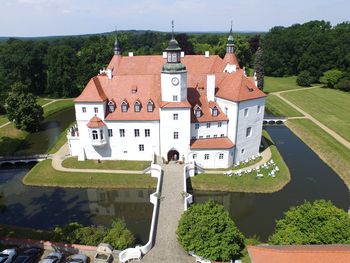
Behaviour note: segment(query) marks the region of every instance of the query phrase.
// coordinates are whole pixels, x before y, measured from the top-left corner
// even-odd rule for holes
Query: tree
[[[340,90],[349,92],[350,90],[350,79],[342,78],[344,79],[341,79],[335,87]]]
[[[283,218],[276,221],[276,228],[274,233],[269,239],[269,243],[281,245],[300,244],[350,244],[350,217],[345,211],[334,206],[330,201],[321,200],[317,200],[312,203],[305,201],[303,204],[296,207],[292,207],[285,213]]]
[[[296,81],[297,83],[297,85],[304,87],[308,87],[312,84],[312,80],[313,80],[309,72],[307,71],[301,71],[298,76]]]
[[[77,61],[76,52],[72,48],[68,46],[63,45],[61,46],[50,46],[47,54],[45,58],[45,63],[47,66],[47,86],[46,93],[55,97],[70,97],[75,95],[79,92],[76,83],[76,73]]]
[[[323,75],[320,79],[320,82],[324,84],[325,86],[330,88],[334,88],[335,86],[344,75],[345,74],[341,71],[336,69],[331,69],[333,70],[329,70],[323,73]]]
[[[6,101],[6,107],[7,115],[10,121],[14,122],[15,126],[19,129],[24,130],[31,132],[38,131],[40,127],[41,122],[43,119],[43,110],[41,106],[37,104],[36,99],[33,94],[28,92],[28,86],[21,83],[16,83],[12,86],[12,90]]]
[[[257,87],[262,90],[264,86],[264,69],[263,54],[262,49],[259,47],[255,55],[255,59],[254,68],[256,75],[257,83]]]
[[[244,246],[244,236],[238,229],[222,205],[217,204],[212,201],[210,201],[204,204],[194,204],[190,206],[188,210],[183,213],[180,219],[178,227],[176,232],[178,241],[186,251],[192,251],[197,255],[212,260],[219,260],[226,261],[240,256]]]
[[[115,249],[120,250],[124,249],[133,245],[135,241],[135,239],[132,233],[126,227],[126,225],[124,221],[120,219],[115,219],[117,220],[113,220],[111,227],[106,234],[103,240],[103,242],[108,243]]]

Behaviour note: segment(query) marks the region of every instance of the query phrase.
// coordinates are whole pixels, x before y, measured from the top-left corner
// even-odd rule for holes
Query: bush
[[[350,217],[345,211],[336,207],[329,201],[318,200],[313,203],[307,202],[296,207],[292,207],[284,214],[284,218],[276,221],[276,228],[274,234],[269,238],[269,242],[276,245],[287,245],[296,244],[300,245],[307,244],[350,244]]]
[[[340,90],[348,92],[350,91],[350,79],[341,79],[337,85],[335,87]]]
[[[313,80],[309,72],[307,71],[301,71],[298,76],[296,81],[297,83],[297,85],[304,87],[308,87],[312,85]]]
[[[325,86],[330,88],[334,88],[337,83],[338,83],[341,78],[343,78],[344,74],[342,71],[335,69],[331,69],[333,70],[329,70],[323,73],[323,75],[320,79],[320,82],[325,85]]]
[[[204,204],[194,204],[190,206],[188,210],[183,213],[180,219],[178,227],[176,232],[178,241],[186,251],[193,251],[196,255],[201,256],[207,259],[214,260],[228,261],[228,260],[240,257],[244,246],[244,236],[238,229],[222,205],[217,204],[212,201],[210,201]]]
[[[104,238],[102,242],[108,243],[115,249],[120,250],[124,249],[133,245],[135,241],[135,239],[133,235],[130,230],[129,231],[126,227],[125,221],[119,219],[118,220],[114,220],[110,229],[108,229],[107,233]]]

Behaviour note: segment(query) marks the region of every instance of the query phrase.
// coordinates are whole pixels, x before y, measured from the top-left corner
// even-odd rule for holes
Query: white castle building
[[[122,56],[117,38],[115,42],[114,54],[107,68],[91,79],[81,94],[75,100],[76,126],[68,131],[68,141],[71,155],[78,156],[79,160],[93,159],[108,160],[151,160],[154,154],[159,155],[167,160],[182,160],[186,162],[195,162],[204,168],[224,168],[258,154],[260,145],[266,95],[256,87],[254,80],[246,76],[244,71],[239,66],[235,53],[235,47],[231,30],[228,40],[226,54],[223,59],[216,55],[209,55],[209,51],[202,55],[184,55],[173,35],[163,55],[135,56],[131,53],[127,56]]]

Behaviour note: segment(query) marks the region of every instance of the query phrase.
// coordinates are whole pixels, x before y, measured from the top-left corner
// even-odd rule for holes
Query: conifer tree
[[[263,89],[264,85],[264,69],[263,52],[260,46],[255,54],[255,59],[254,68],[256,75],[257,83],[257,87],[261,90]]]

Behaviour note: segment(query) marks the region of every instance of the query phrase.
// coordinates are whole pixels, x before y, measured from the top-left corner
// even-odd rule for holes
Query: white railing
[[[149,235],[149,239],[147,243],[143,246],[138,246],[134,248],[128,248],[119,253],[119,261],[123,263],[133,259],[139,259],[133,257],[140,255],[140,259],[142,255],[146,254],[150,251],[153,246],[153,242],[155,238],[156,224],[156,219],[158,215],[159,203],[160,191],[162,178],[162,174],[161,165],[154,164],[154,160],[151,165],[150,173],[151,171],[151,176],[157,178],[157,185],[156,192],[150,195],[150,202],[154,205],[153,209],[151,225]]]
[[[184,173],[183,180],[183,185],[184,205],[184,211],[186,211],[188,207],[193,201],[193,197],[191,194],[187,193],[187,179],[191,174],[193,170],[194,172],[194,165],[192,164],[188,164],[184,166],[183,175]]]

